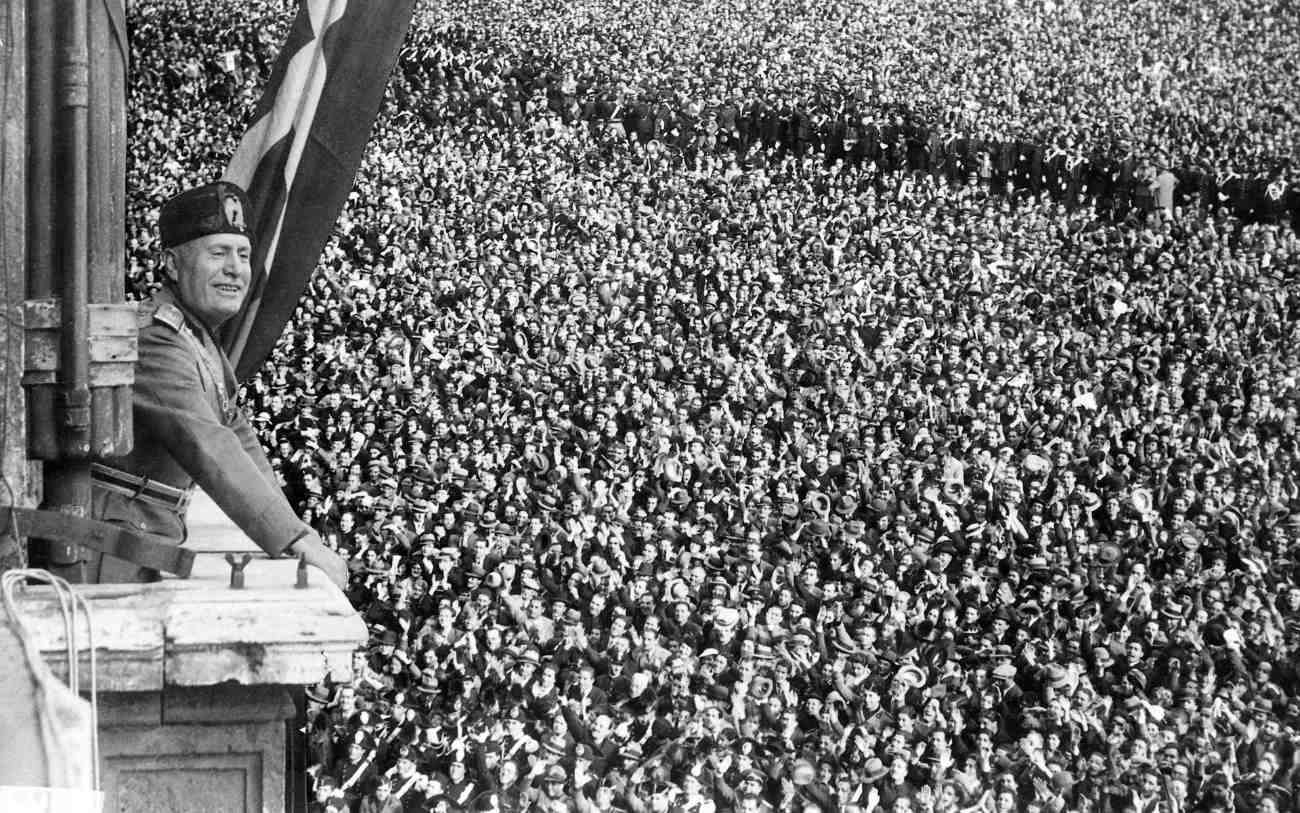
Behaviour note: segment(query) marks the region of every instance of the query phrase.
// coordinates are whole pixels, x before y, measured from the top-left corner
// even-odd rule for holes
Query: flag
[[[303,0],[251,124],[234,153],[223,178],[246,189],[254,211],[253,277],[243,311],[225,329],[224,344],[242,382],[258,369],[272,349],[306,287],[352,186],[366,143],[412,15],[415,0]]]

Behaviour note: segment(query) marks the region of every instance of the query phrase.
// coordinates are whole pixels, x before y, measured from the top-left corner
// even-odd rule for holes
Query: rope
[[[91,770],[93,791],[100,792],[98,689],[97,680],[97,658],[94,640],[93,614],[88,603],[83,596],[75,592],[65,580],[42,569],[17,569],[4,572],[0,579],[0,595],[7,614],[17,629],[29,667],[36,674],[43,663],[40,653],[35,647],[30,629],[23,618],[14,595],[16,590],[33,581],[49,585],[58,599],[65,626],[65,636],[70,687],[74,693],[79,694],[80,679],[76,623],[76,612],[78,604],[84,613],[86,621],[86,638],[89,651],[91,723]],[[51,741],[50,720],[42,718],[41,723],[42,736],[48,765],[52,764],[51,753],[54,749]],[[38,694],[44,692],[41,682],[36,682]],[[38,713],[43,704],[37,702]]]

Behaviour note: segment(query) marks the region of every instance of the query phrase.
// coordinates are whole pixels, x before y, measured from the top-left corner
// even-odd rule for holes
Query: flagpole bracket
[[[130,402],[138,351],[138,306],[134,303],[92,303],[87,305],[89,373],[85,396],[73,405],[89,436],[89,449],[72,455],[61,441],[63,434],[56,425],[50,425],[47,432],[40,429],[49,421],[33,420],[29,440],[29,456],[45,460],[117,457],[129,452],[132,444]],[[64,355],[61,351],[65,330],[61,298],[52,298],[25,300],[20,308],[13,309],[23,326],[23,386],[31,391],[48,389],[56,393],[60,389]]]

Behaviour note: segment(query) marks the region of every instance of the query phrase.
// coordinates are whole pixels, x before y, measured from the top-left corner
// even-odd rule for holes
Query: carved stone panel
[[[249,813],[262,810],[261,777],[261,754],[228,754],[224,755],[177,755],[161,759],[141,758],[122,758],[110,761],[116,778],[111,809],[125,813],[171,813],[175,811],[210,811],[214,813]]]
[[[284,787],[284,721],[255,724],[215,725],[109,726],[102,732],[103,766],[102,783],[106,796],[106,811],[138,813],[199,811],[217,813],[258,813],[282,810]]]

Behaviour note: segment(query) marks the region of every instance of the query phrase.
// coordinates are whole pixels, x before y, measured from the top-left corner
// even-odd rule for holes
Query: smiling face
[[[216,329],[238,313],[246,298],[251,277],[251,243],[247,237],[235,234],[214,234],[194,239],[168,251],[166,257],[167,276],[177,285],[182,303],[196,314],[209,328]]]

